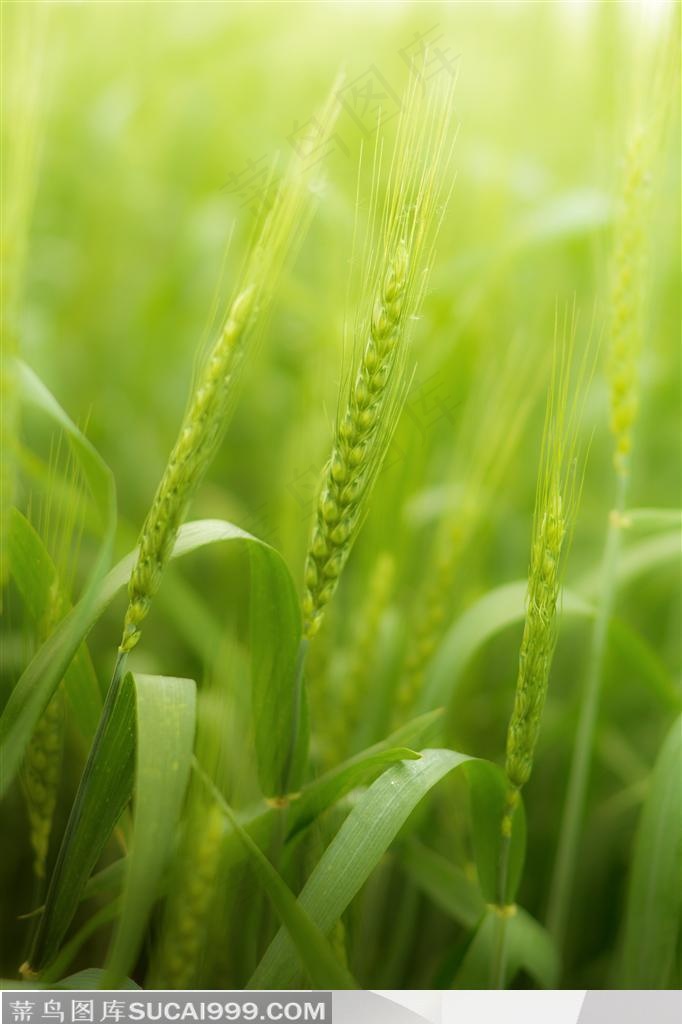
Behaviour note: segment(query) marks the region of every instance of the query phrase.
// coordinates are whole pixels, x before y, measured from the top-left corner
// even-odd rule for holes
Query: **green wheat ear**
[[[310,211],[311,154],[328,138],[337,113],[336,84],[326,107],[319,118],[320,130],[294,158],[256,238],[222,329],[199,374],[175,443],[141,531],[136,561],[129,582],[128,593],[129,599],[120,646],[122,652],[129,652],[139,641],[142,623],[147,615],[189,504],[201,481],[226,428],[238,373],[258,323],[262,323],[272,301],[282,268],[301,234]]]
[[[572,533],[582,479],[582,460],[579,456],[577,443],[582,409],[591,372],[587,362],[589,346],[573,381],[575,322],[565,319],[555,347],[555,357],[547,404],[533,524],[525,622],[520,651],[515,697],[507,737],[506,774],[515,790],[520,789],[530,777],[547,692],[549,677],[557,636],[557,609],[568,540]]]
[[[357,319],[354,336],[355,361],[336,428],[330,458],[323,472],[314,524],[305,563],[303,607],[305,636],[312,637],[318,630],[364,519],[371,491],[386,454],[397,420],[406,384],[405,363],[409,323],[418,313],[426,284],[436,234],[450,187],[446,173],[452,150],[450,110],[452,83],[444,90],[426,90],[415,82],[408,92],[397,135],[385,205],[372,234],[364,279],[370,283],[366,306]]]

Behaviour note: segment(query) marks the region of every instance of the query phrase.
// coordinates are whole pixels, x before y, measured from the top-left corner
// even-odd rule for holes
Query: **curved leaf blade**
[[[66,599],[60,587],[55,565],[41,538],[28,519],[16,509],[12,509],[8,521],[8,543],[11,573],[28,613],[37,624],[44,615],[49,601],[53,599],[55,586],[60,598]],[[96,730],[102,706],[102,697],[93,665],[86,645],[80,645],[64,676],[64,684],[73,717],[83,738],[90,741]]]
[[[490,639],[508,627],[524,620],[526,606],[527,580],[505,584],[486,593],[460,616],[449,630],[435,655],[428,672],[420,702],[423,711],[448,704],[471,659]],[[592,606],[573,592],[564,590],[562,596],[562,614],[589,618],[595,613]]]
[[[24,402],[33,405],[55,422],[66,434],[79,461],[101,521],[102,541],[98,554],[85,587],[85,594],[98,583],[111,561],[117,519],[115,482],[113,474],[96,449],[70,418],[49,390],[31,368],[21,361],[17,361],[17,369]]]
[[[94,625],[119,591],[126,586],[135,558],[135,551],[125,557],[101,580],[91,594],[86,594],[63,620],[37,652],[14,687],[0,720],[0,797],[4,794],[15,776],[35,726],[80,646]],[[249,547],[255,545],[267,550],[272,561],[279,561],[284,568],[282,572],[273,572],[273,577],[288,591],[281,601],[291,603],[295,588],[281,557],[276,550],[230,523],[219,520],[198,520],[186,524],[180,529],[171,558],[178,558],[211,544],[231,543]],[[296,728],[296,703],[295,694],[291,693],[278,707],[281,734],[294,735]],[[272,642],[277,643],[278,630],[273,625]]]
[[[287,930],[305,968],[315,988],[354,989],[358,987],[350,973],[337,959],[326,937],[308,915],[274,867],[249,834],[239,823],[229,806],[208,778],[202,772],[201,777],[206,782],[251,860],[257,875],[283,925]]]
[[[362,796],[346,819],[313,871],[299,897],[300,903],[323,933],[328,933],[372,872],[414,809],[432,788],[453,770],[477,760],[468,755],[445,749],[423,750],[420,760],[399,763],[385,771]],[[286,987],[292,983],[297,970],[297,957],[289,936],[282,929],[271,943],[248,984],[249,989]],[[498,769],[501,786],[506,786],[502,772]]]

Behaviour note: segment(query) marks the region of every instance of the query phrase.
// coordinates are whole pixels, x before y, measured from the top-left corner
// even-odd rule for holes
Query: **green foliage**
[[[3,4],[1,487],[0,504],[0,781],[3,986],[162,985],[202,989],[300,985],[373,988],[675,986],[680,937],[680,479],[679,52],[679,11],[673,5],[637,22],[630,4],[13,4]],[[567,374],[551,384],[555,309],[574,308],[575,367],[599,365],[580,379],[566,431],[542,426],[548,389],[560,422]],[[520,651],[539,654],[520,683],[533,700],[516,715],[521,752],[512,771],[525,800],[511,808],[503,757]]]
[[[134,965],[141,946],[148,915],[155,897],[159,879],[169,859],[179,821],[190,769],[195,729],[195,685],[191,680],[135,674],[134,679],[136,702],[134,821],[120,916],[108,958],[104,987],[115,987]]]
[[[620,979],[623,984],[644,988],[663,988],[675,985],[675,961],[679,944],[682,906],[682,880],[680,876],[682,860],[682,718],[678,718],[673,724],[663,744],[652,773],[636,836],[624,929],[624,941]]]

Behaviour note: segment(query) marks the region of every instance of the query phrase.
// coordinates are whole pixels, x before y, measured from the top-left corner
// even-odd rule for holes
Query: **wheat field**
[[[293,3],[5,2],[2,6],[2,396],[0,789],[2,822],[0,975],[4,987],[238,989],[681,988],[682,714],[680,619],[680,214],[679,5],[673,2]]]

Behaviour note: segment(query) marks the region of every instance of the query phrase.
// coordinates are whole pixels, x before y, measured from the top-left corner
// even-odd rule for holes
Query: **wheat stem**
[[[622,541],[622,529],[629,483],[629,469],[632,434],[638,408],[638,356],[641,346],[644,293],[645,219],[649,196],[648,169],[652,144],[639,123],[633,131],[627,148],[613,256],[610,337],[607,377],[610,389],[610,426],[614,441],[614,464],[616,475],[616,502],[609,515],[602,564],[601,589],[592,634],[575,742],[572,753],[567,792],[563,811],[548,910],[548,925],[560,948],[564,943],[586,802],[590,768],[598,713],[608,630],[615,598],[617,569]]]
[[[587,790],[599,704],[607,636],[616,592],[616,573],[622,541],[623,521],[626,504],[627,477],[619,472],[617,476],[617,499],[609,519],[602,565],[602,581],[589,654],[588,669],[581,698],[579,719],[569,773],[569,781],[561,821],[555,868],[551,886],[547,921],[549,930],[561,949],[564,944],[570,900],[575,874],[580,836],[584,816]]]

